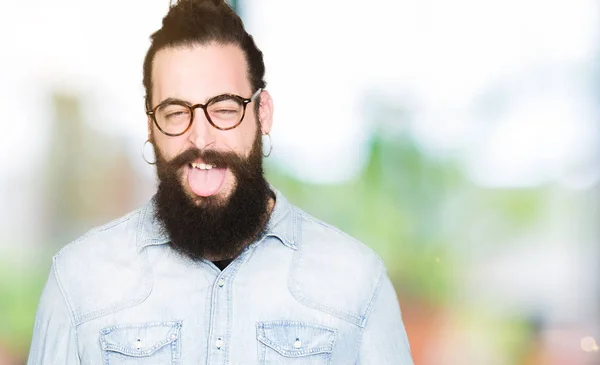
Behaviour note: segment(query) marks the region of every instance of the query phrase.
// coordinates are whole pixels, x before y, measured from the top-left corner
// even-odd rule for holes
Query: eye
[[[242,105],[235,99],[227,96],[223,96],[223,99],[218,99],[210,103],[208,107],[208,112],[217,119],[228,119],[237,118],[241,114],[242,110]]]
[[[218,109],[211,111],[214,112],[224,114],[234,114],[238,112],[238,110],[236,109],[230,109],[220,108],[222,109]]]
[[[166,115],[168,118],[180,116],[187,115],[188,113],[184,111],[174,111],[176,112],[172,112]]]
[[[167,104],[162,107],[158,110],[157,115],[160,119],[167,121],[176,121],[185,119],[189,118],[190,110],[184,106],[176,104]]]

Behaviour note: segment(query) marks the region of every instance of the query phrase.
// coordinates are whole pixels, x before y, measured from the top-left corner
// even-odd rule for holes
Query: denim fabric
[[[206,364],[287,364],[320,365],[379,364],[412,365],[411,355],[396,295],[381,260],[371,249],[340,231],[318,220],[290,204],[280,192],[276,191],[276,205],[268,223],[266,234],[248,247],[222,272],[210,261],[194,261],[176,252],[171,248],[156,219],[153,201],[128,215],[89,232],[57,253],[38,307],[28,365],[165,364],[189,365]]]
[[[180,334],[181,322],[165,322],[161,323],[148,323],[133,325],[119,325],[101,329],[100,341],[105,361],[105,364],[132,364],[140,362],[137,358],[146,358],[151,357],[153,362],[163,364],[177,364],[180,354],[180,344],[179,340]]]

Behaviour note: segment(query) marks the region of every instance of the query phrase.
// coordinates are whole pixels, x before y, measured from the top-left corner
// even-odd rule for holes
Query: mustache
[[[210,164],[218,168],[228,168],[236,174],[243,174],[247,176],[253,175],[253,171],[250,171],[250,167],[247,160],[236,153],[231,151],[223,151],[223,152],[211,149],[207,150],[202,150],[195,148],[190,148],[176,156],[170,161],[166,162],[167,168],[172,171],[178,170],[186,166],[199,159],[200,159],[205,163]]]

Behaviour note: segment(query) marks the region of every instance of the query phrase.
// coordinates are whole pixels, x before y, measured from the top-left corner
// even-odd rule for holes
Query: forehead
[[[207,45],[196,45],[164,48],[156,53],[152,68],[153,94],[153,105],[169,97],[192,102],[204,102],[209,98],[216,95],[227,93],[233,93],[248,97],[251,91],[247,75],[247,63],[243,52],[238,45],[225,45],[212,43]]]

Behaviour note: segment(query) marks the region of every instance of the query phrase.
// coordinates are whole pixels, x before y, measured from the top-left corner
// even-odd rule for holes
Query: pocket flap
[[[100,338],[101,344],[103,350],[117,352],[126,355],[140,357],[149,356],[161,348],[177,340],[180,335],[181,322],[162,322],[158,323],[149,323],[130,325],[120,325],[102,329]]]
[[[272,321],[270,322],[259,322],[257,325],[257,339],[265,345],[271,348],[284,356],[291,357],[296,357],[305,356],[323,353],[331,353],[334,345],[336,330],[319,325],[302,322],[288,321]]]

